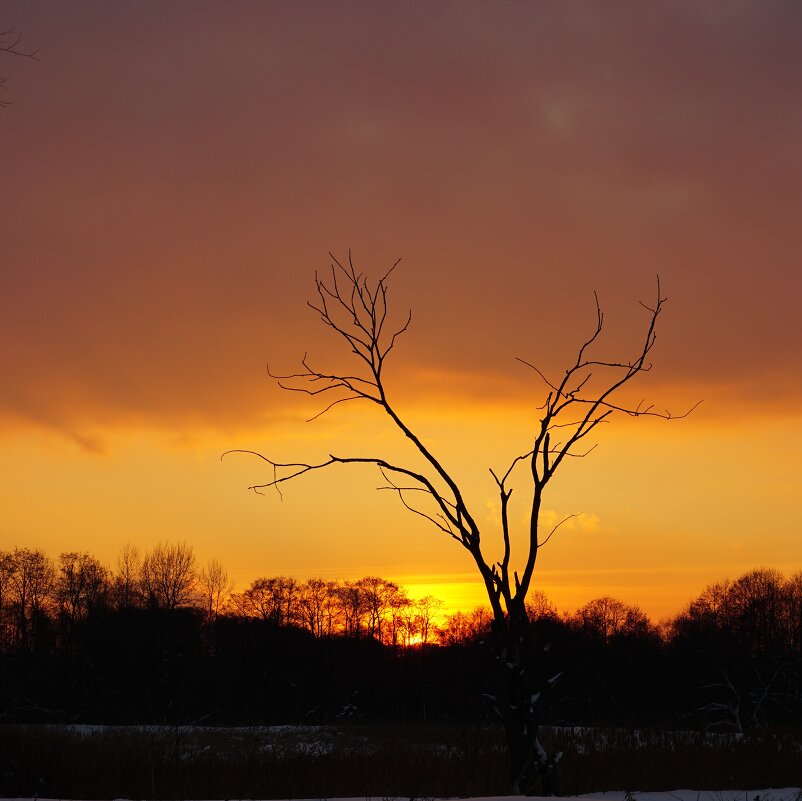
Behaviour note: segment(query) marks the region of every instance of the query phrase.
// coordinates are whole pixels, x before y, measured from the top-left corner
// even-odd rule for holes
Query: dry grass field
[[[107,727],[20,725],[0,726],[0,794],[7,797],[173,799],[379,797],[438,798],[499,795],[505,792],[506,763],[501,732],[488,728],[397,725],[369,725],[261,727]],[[562,752],[562,792],[567,795],[610,790],[665,790],[678,787],[731,788],[798,786],[802,770],[802,748],[797,740],[770,735],[748,738],[697,733],[558,728],[543,731],[544,746]]]

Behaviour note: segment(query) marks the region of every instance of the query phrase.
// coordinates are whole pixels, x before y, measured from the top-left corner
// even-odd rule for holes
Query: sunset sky
[[[0,55],[8,108],[0,112],[0,478],[0,546],[90,551],[112,567],[123,544],[186,539],[202,561],[218,556],[241,589],[260,574],[351,579],[370,574],[401,581],[417,596],[432,591],[456,610],[482,601],[467,553],[376,489],[382,478],[369,469],[336,469],[260,497],[246,487],[270,479],[265,464],[245,456],[218,458],[228,448],[255,448],[283,462],[354,454],[406,459],[406,446],[374,408],[348,404],[309,424],[320,404],[276,388],[264,367],[291,373],[306,351],[320,365],[347,365],[339,344],[305,305],[332,252],[377,277],[401,257],[391,284],[391,307],[400,322],[411,307],[414,319],[388,366],[387,382],[397,407],[459,478],[489,541],[496,533],[498,501],[489,471],[528,449],[544,387],[517,355],[558,376],[594,326],[596,289],[608,328],[597,355],[624,358],[636,349],[658,273],[668,302],[660,319],[653,370],[637,388],[638,395],[678,413],[704,400],[688,419],[667,422],[622,418],[600,431],[593,455],[568,465],[547,494],[546,520],[582,513],[541,551],[537,584],[564,610],[606,593],[640,605],[655,618],[677,611],[708,583],[761,566],[802,571],[802,5],[795,2],[299,2],[13,1],[0,4],[0,28],[15,27],[39,62]],[[524,524],[523,502],[512,521]]]

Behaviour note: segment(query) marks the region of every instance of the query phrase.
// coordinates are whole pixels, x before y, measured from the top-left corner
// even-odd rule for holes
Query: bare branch
[[[524,454],[517,456],[513,459],[501,480],[499,480],[494,471],[491,468],[490,471],[500,488],[501,489],[517,464],[528,459],[533,455],[533,451],[530,450]]]
[[[22,39],[22,35],[17,33],[13,27],[4,30],[0,30],[0,51],[17,56],[30,59],[35,61],[39,61],[38,54],[38,50],[28,51],[21,49],[20,46]]]
[[[429,490],[423,487],[415,487],[401,486],[392,481],[385,471],[380,468],[383,476],[388,483],[388,486],[376,488],[379,490],[389,490],[395,492],[404,507],[409,511],[425,519],[431,523],[437,528],[448,535],[452,538],[462,543],[462,538],[456,534],[453,527],[447,517],[442,514],[432,515],[421,510],[411,505],[404,496],[404,492],[414,492],[425,493],[431,497]],[[449,505],[445,499],[440,498],[437,502],[441,502]]]
[[[575,361],[566,371],[559,384],[551,383],[541,370],[529,361],[518,358],[520,362],[534,370],[550,389],[546,402],[540,408],[542,415],[540,429],[536,436],[530,458],[534,490],[528,559],[521,580],[522,589],[525,593],[530,584],[539,547],[544,543],[539,541],[537,517],[543,490],[565,458],[584,458],[596,447],[579,454],[573,448],[616,412],[633,417],[647,416],[670,420],[685,417],[697,407],[698,402],[682,414],[676,415],[667,410],[660,411],[642,401],[633,407],[613,399],[619,390],[641,373],[650,371],[652,365],[646,360],[656,341],[655,325],[666,300],[662,295],[658,275],[655,305],[639,304],[650,313],[640,349],[634,357],[628,360],[607,359],[590,356],[589,351],[599,338],[603,330],[604,316],[595,292],[596,325],[594,330],[578,349]],[[567,432],[561,443],[550,443],[550,432],[560,428]],[[596,385],[602,384],[600,389],[590,390],[590,379],[595,373]],[[569,423],[562,418],[569,415]]]
[[[280,491],[280,485],[300,477],[306,474],[340,464],[369,464],[377,466],[387,478],[385,471],[399,474],[418,482],[419,488],[427,493],[435,502],[443,515],[454,528],[465,534],[464,526],[460,521],[462,513],[458,506],[443,496],[425,475],[375,457],[340,457],[330,454],[327,460],[316,463],[284,463],[278,462],[256,451],[245,449],[231,449],[221,454],[221,459],[230,454],[239,453],[255,456],[271,465],[273,472],[273,480],[249,486],[248,489],[260,494],[263,489],[275,488]]]
[[[22,39],[21,34],[16,33],[14,27],[0,30],[0,53],[4,53],[15,56],[28,59],[39,62],[37,50],[31,51],[25,50],[20,47]],[[0,109],[9,107],[13,102],[0,99]],[[4,76],[0,76],[0,90],[5,90],[6,79]]]
[[[540,542],[538,547],[541,548],[545,546],[559,528],[570,520],[580,517],[582,513],[575,513],[565,517],[556,524],[552,529],[546,538],[541,542]]]
[[[516,360],[535,371],[541,378],[546,385],[550,387],[553,391],[558,392],[558,387],[552,383],[538,367],[532,363],[520,357],[515,357]]]

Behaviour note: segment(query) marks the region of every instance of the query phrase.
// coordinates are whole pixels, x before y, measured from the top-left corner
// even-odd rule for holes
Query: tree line
[[[160,543],[145,553],[129,543],[120,552],[115,570],[110,570],[89,553],[63,552],[54,560],[41,550],[26,548],[0,551],[0,651],[34,652],[43,639],[68,644],[76,627],[94,611],[108,609],[194,610],[208,626],[221,616],[257,619],[275,625],[301,628],[318,637],[329,636],[366,637],[391,646],[427,645],[438,638],[441,629],[435,625],[444,603],[430,595],[413,601],[402,586],[382,578],[369,576],[353,581],[327,580],[315,577],[302,581],[290,576],[258,577],[243,592],[235,592],[223,563],[214,558],[200,568],[192,547],[185,543]]]
[[[18,548],[0,552],[0,715],[6,720],[90,720],[102,722],[323,722],[352,714],[368,718],[469,720],[492,714],[491,611],[484,608],[444,615],[442,602],[430,596],[413,601],[397,583],[371,576],[352,581],[261,576],[236,593],[223,565],[215,559],[200,567],[191,547],[184,543],[163,543],[143,552],[131,545],[123,548],[112,571],[89,553],[64,552],[54,560],[38,549]],[[530,592],[526,608],[535,655],[530,666],[550,689],[545,719],[551,723],[689,726],[744,732],[767,726],[794,726],[802,717],[802,571],[788,578],[765,567],[709,586],[675,617],[655,624],[640,608],[610,597],[597,598],[571,613],[559,613],[543,592]]]

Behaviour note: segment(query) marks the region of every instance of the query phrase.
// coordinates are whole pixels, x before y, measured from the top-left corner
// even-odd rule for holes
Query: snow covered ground
[[[609,791],[562,798],[562,801],[666,801],[802,801],[802,789],[798,788],[734,790],[699,790],[683,789],[659,792]],[[553,797],[549,798],[518,796],[498,796],[470,799],[470,801],[556,801]],[[407,801],[407,798],[388,796],[374,796],[355,799],[330,798],[326,799],[308,799],[305,801]],[[64,800],[40,798],[28,799],[4,799],[4,801],[62,801]],[[409,799],[408,801],[439,801],[438,799]],[[447,801],[469,801],[466,799],[450,799]],[[124,801],[122,798],[107,801]]]
[[[455,791],[461,793],[492,791],[504,784],[496,762],[502,746],[491,737],[473,740],[460,731],[395,727],[323,726],[192,727],[188,726],[15,726],[3,727],[6,764],[1,774],[6,792],[33,793],[39,788],[43,795],[26,801],[79,798],[83,792],[112,801],[145,798],[191,798],[226,797],[275,798],[289,793],[296,799],[329,789],[353,794],[387,788],[392,793],[415,793],[414,800],[407,795],[366,795],[350,798],[328,797],[322,801],[440,801],[420,794]],[[559,747],[577,756],[572,769],[585,778],[572,784],[571,789],[619,787],[565,798],[586,801],[802,801],[800,787],[764,789],[745,786],[747,782],[800,784],[802,744],[770,739],[760,749],[746,748],[736,735],[567,728],[548,731]],[[633,786],[668,787],[694,784],[698,788],[639,793]],[[494,796],[471,801],[531,801],[530,797]],[[714,789],[742,782],[740,790]],[[463,795],[448,797],[448,801],[459,801]],[[320,779],[306,780],[317,771]],[[98,760],[108,769],[98,771]]]
[[[782,788],[780,789],[746,790],[694,790],[684,789],[661,792],[632,792],[628,794],[623,791],[613,791],[586,794],[579,797],[585,799],[601,799],[605,801],[628,801],[627,796],[635,801],[802,801],[802,788]]]

